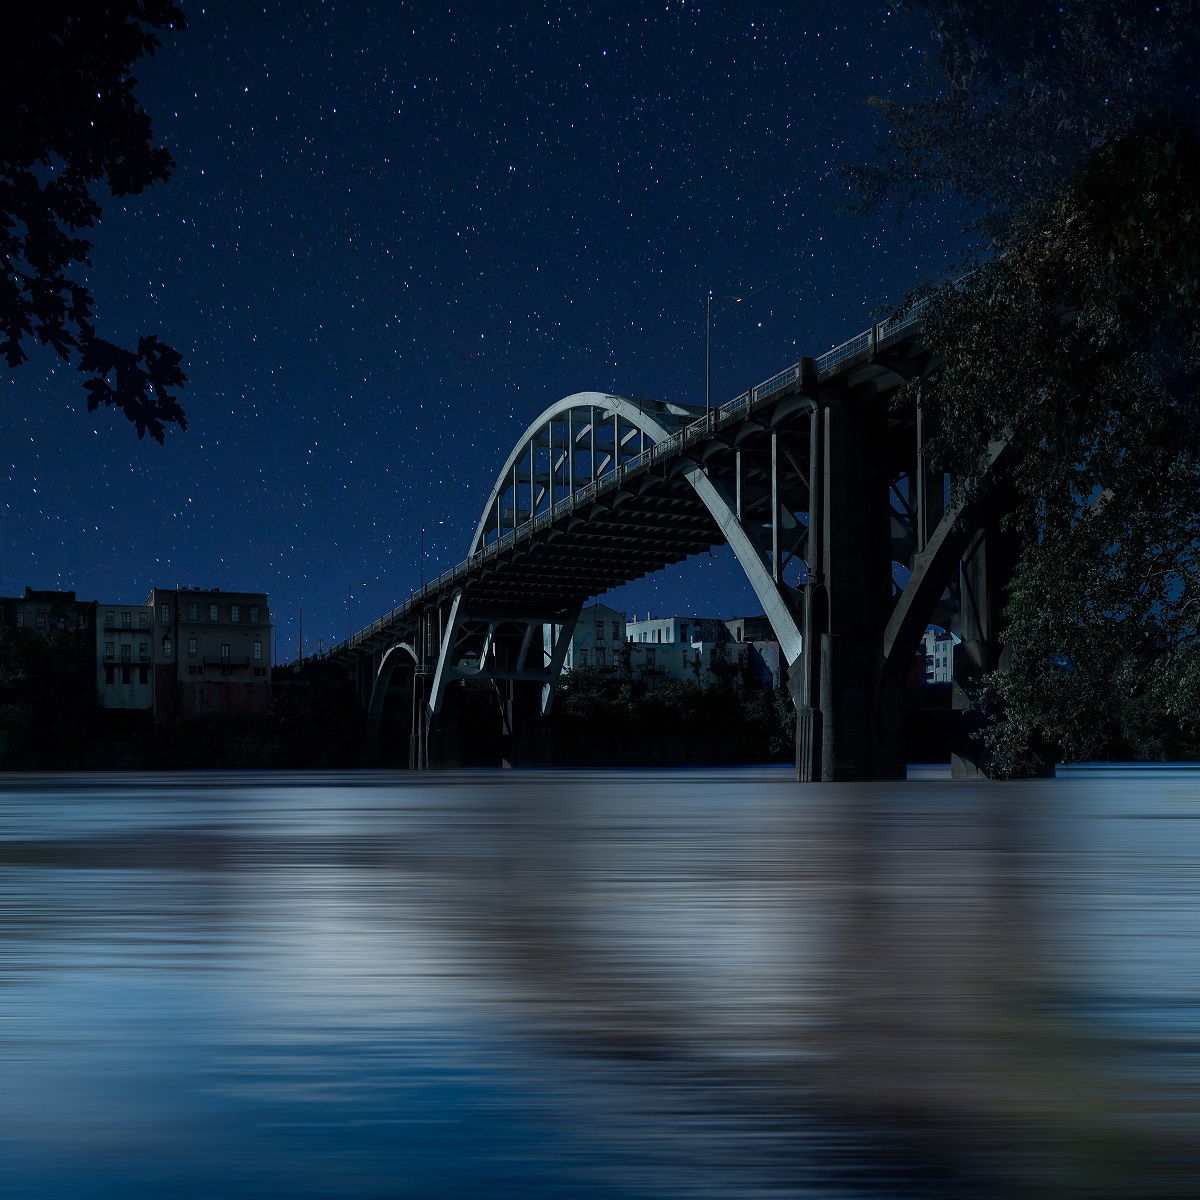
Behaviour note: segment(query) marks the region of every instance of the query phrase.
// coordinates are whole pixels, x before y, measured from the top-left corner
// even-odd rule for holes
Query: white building
[[[96,653],[97,663],[97,694],[101,706],[107,709],[152,709],[154,700],[153,610],[150,605],[110,604],[100,602],[97,607]]]
[[[959,637],[936,626],[929,626],[924,633],[925,679],[926,684],[939,683],[948,683],[953,680],[954,654],[954,647],[960,641]]]
[[[627,640],[634,645],[680,645],[691,646],[706,643],[722,643],[730,640],[730,634],[725,622],[715,619],[677,616],[654,618],[648,612],[644,621],[634,617],[627,625]]]
[[[608,668],[622,666],[621,658],[626,642],[626,613],[612,609],[600,602],[582,609],[564,661],[564,671],[582,668]]]
[[[723,680],[738,687],[747,669],[765,685],[779,687],[786,681],[777,642],[735,641],[726,622],[715,619],[676,616],[627,621],[626,614],[597,602],[582,611],[564,661],[564,673],[581,668],[613,671],[653,688],[665,680],[691,680],[705,688]],[[550,652],[549,629],[544,642],[547,658]]]

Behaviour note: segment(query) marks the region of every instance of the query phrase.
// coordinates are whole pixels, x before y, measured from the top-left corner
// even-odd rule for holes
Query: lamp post
[[[423,523],[420,532],[420,572],[421,588],[423,589],[425,585],[425,538],[426,524]],[[438,519],[431,523],[439,526],[444,525],[446,519]]]
[[[351,600],[352,588],[356,586],[367,586],[367,581],[356,581],[347,585],[347,612],[348,632],[347,645],[352,637]]]
[[[706,419],[711,420],[710,383],[710,362],[711,328],[713,313],[713,299],[721,299],[728,300],[734,303],[741,303],[742,297],[729,295],[715,297],[710,288],[707,299],[706,314]]]

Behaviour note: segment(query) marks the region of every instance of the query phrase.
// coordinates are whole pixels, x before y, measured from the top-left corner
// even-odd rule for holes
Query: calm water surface
[[[799,787],[786,771],[7,777],[0,781],[0,1194],[6,1197],[829,1196],[1190,1195],[1200,1180],[1200,773],[1149,768],[1077,770],[1038,784],[959,784],[931,778],[900,784]]]

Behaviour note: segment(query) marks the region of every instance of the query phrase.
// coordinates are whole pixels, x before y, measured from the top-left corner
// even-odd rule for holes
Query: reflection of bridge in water
[[[411,766],[431,766],[455,761],[454,714],[446,712],[447,687],[458,680],[488,681],[499,699],[509,761],[538,759],[556,682],[580,609],[589,598],[725,542],[730,545],[763,607],[789,666],[789,685],[797,710],[797,764],[801,780],[903,777],[906,764],[903,691],[918,641],[930,620],[948,624],[963,638],[958,654],[965,670],[986,668],[995,656],[995,593],[1006,566],[993,514],[948,507],[948,478],[927,460],[931,427],[916,400],[896,406],[898,388],[937,367],[923,339],[920,305],[815,358],[805,358],[711,412],[691,406],[588,392],[567,396],[541,413],[511,451],[486,502],[467,557],[338,647],[333,655],[352,671],[376,736],[389,689],[399,685],[413,695]]]

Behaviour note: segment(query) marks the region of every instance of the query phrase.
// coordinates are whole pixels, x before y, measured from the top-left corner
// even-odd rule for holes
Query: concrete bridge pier
[[[803,650],[788,679],[797,708],[797,768],[800,781],[833,781],[904,777],[905,763],[897,748],[902,739],[880,738],[876,726],[876,691],[883,634],[891,608],[891,531],[886,409],[845,398],[835,406],[820,402],[811,417],[809,581],[805,588]]]

